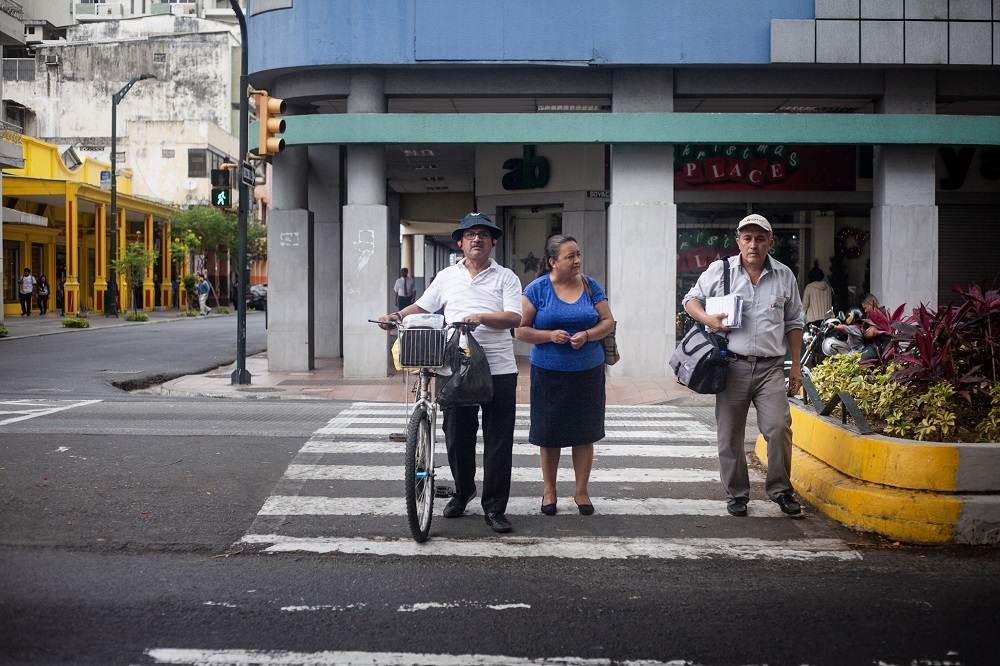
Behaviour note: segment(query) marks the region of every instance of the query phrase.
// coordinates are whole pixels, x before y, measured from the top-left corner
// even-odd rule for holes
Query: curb
[[[833,420],[817,416],[792,404],[793,449],[792,483],[801,495],[830,517],[852,528],[875,532],[892,539],[915,544],[1000,544],[1000,444],[987,443],[959,444],[925,442],[880,436],[862,436],[848,430]],[[760,435],[754,449],[763,464],[767,464],[767,444]]]

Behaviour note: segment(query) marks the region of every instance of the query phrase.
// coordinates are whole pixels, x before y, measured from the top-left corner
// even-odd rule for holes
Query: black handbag
[[[669,363],[679,381],[692,390],[701,394],[714,394],[722,392],[725,388],[729,361],[728,341],[726,337],[705,329],[701,323],[696,323],[687,333],[676,347]],[[728,294],[730,290],[728,260],[723,260],[723,295]]]
[[[605,355],[605,364],[610,366],[618,362],[621,358],[616,341],[616,334],[617,322],[613,320],[613,327],[611,332],[601,340]],[[587,277],[581,274],[584,288],[593,305],[595,305],[593,301],[593,294]]]
[[[455,407],[486,404],[492,401],[493,393],[492,375],[484,350],[471,333],[465,334],[468,348],[461,346],[461,336],[457,330],[447,342],[444,355],[445,365],[452,373],[446,377],[439,376],[436,380],[436,400],[441,408],[446,409]]]

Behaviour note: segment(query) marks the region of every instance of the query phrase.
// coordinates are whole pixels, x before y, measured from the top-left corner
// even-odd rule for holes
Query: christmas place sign
[[[781,144],[742,145],[738,144],[681,144],[674,147],[675,188],[682,190],[717,190],[766,189],[812,191],[850,191],[855,189],[856,151],[853,146],[789,146]]]

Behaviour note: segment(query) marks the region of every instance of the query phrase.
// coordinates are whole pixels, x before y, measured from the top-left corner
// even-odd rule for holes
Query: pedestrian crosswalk
[[[0,400],[0,426],[30,419],[77,407],[97,403],[101,400],[77,400],[47,399],[42,398],[38,399],[10,399]]]
[[[539,514],[542,485],[538,449],[527,442],[528,406],[517,406],[511,496],[506,513],[516,525],[514,535],[494,535],[484,524],[482,507],[474,500],[462,519],[446,519],[440,514],[446,499],[437,499],[429,542],[413,543],[407,528],[403,484],[403,443],[388,441],[389,434],[405,431],[405,415],[400,404],[355,402],[345,408],[304,443],[238,546],[270,552],[359,553],[376,555],[466,557],[558,557],[579,559],[664,558],[815,559],[859,560],[860,556],[843,542],[814,527],[820,519],[814,514],[801,521],[791,520],[763,496],[761,473],[751,470],[753,493],[748,520],[729,517],[719,481],[714,430],[688,408],[671,406],[608,406],[606,422],[607,437],[595,446],[595,460],[590,483],[591,499],[598,511],[592,516],[580,516],[568,491],[574,487],[571,457],[567,449],[560,470],[559,512],[554,518]],[[436,485],[453,485],[439,422]],[[483,479],[481,466],[477,471],[477,485]]]

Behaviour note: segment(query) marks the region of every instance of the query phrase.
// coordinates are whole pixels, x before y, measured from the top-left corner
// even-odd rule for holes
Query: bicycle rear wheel
[[[433,463],[431,456],[431,423],[426,407],[422,405],[414,409],[408,424],[407,431],[405,461],[405,491],[408,520],[411,533],[416,542],[423,542],[427,539],[431,522],[434,496]]]

